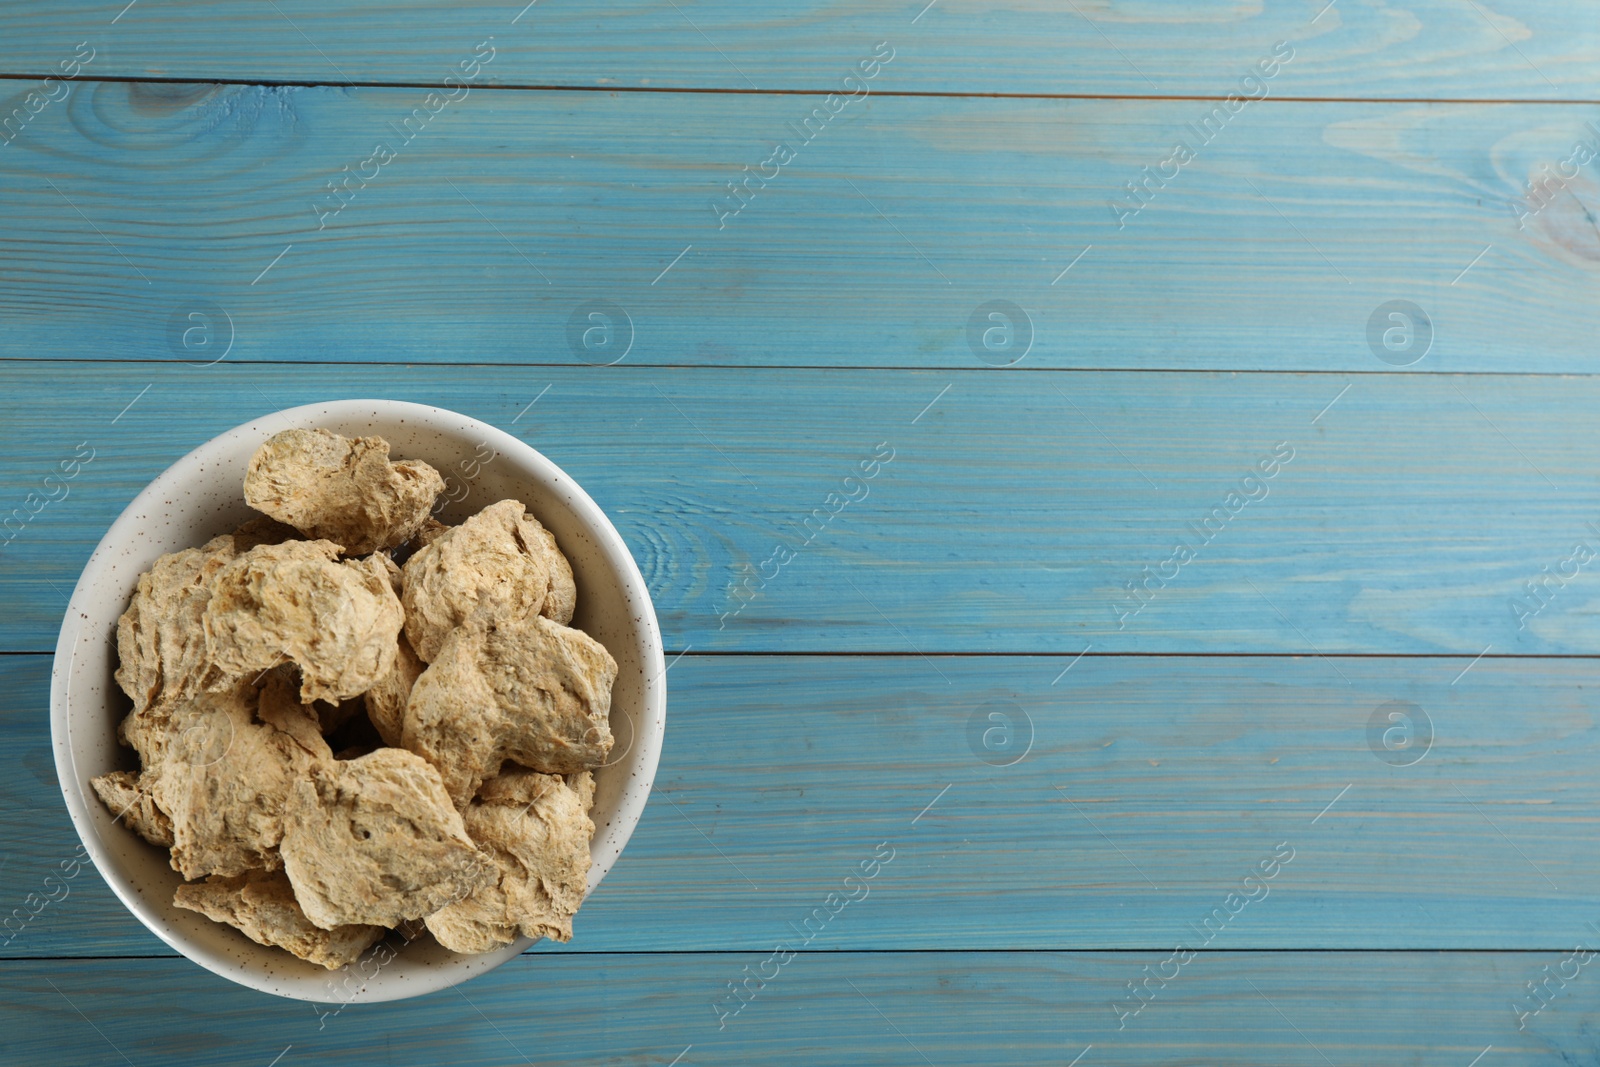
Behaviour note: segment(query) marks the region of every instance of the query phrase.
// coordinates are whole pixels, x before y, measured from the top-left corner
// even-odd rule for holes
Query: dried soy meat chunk
[[[405,712],[402,739],[405,748],[422,756],[438,768],[451,798],[464,807],[484,781],[497,774],[505,759],[551,774],[575,773],[600,766],[614,744],[608,720],[617,664],[604,647],[585,634],[540,616],[509,620],[481,614],[453,632],[434,661],[415,683]]]
[[[202,882],[178,886],[174,900],[176,906],[203,914],[212,920],[234,926],[258,944],[282,948],[302,959],[333,971],[357,961],[364,951],[388,933],[382,926],[355,924],[324,930],[312,924],[306,917],[286,876],[281,872],[253,871],[234,877],[213,876]]]
[[[563,624],[570,622],[577,597],[570,564],[557,548],[554,537],[516,500],[504,500],[488,507],[459,526],[439,532],[408,560],[404,568],[406,632],[413,648],[424,662],[431,662],[452,630],[462,624],[484,602],[492,602],[506,618],[520,619],[541,613]]]
[[[292,687],[269,679],[269,686],[259,693],[246,682],[219,692],[203,694],[172,712],[173,738],[160,763],[146,767],[140,783],[146,783],[153,802],[172,820],[172,867],[190,879],[211,875],[237,875],[252,869],[275,869],[281,864],[276,851],[283,835],[286,804],[293,782],[319,760],[332,756],[307,709],[295,703]]]
[[[217,577],[202,620],[209,655],[222,671],[233,676],[252,675],[291,661],[301,669],[301,701],[325,700],[333,703],[362,694],[393,668],[397,636],[403,624],[403,613],[384,566],[370,559],[338,561],[338,546],[328,541],[298,541],[255,547],[226,566]]]
[[[594,782],[588,771],[564,778],[512,767],[484,784],[479,794],[462,813],[467,832],[482,850],[492,857],[498,869],[498,877],[469,896],[429,916],[425,924],[444,947],[459,953],[482,953],[514,940],[517,935],[567,942],[572,937],[572,920],[583,900],[590,866],[590,842],[595,828],[588,814],[593,802]]]
[[[400,634],[393,669],[381,678],[363,696],[368,717],[386,746],[402,747],[402,731],[405,709],[416,681],[426,667],[412,650],[405,636]]]
[[[258,449],[250,461],[243,488],[247,504],[315,539],[337,542],[348,555],[361,555],[402,544],[418,532],[445,483],[433,466],[418,460],[391,462],[389,443],[380,437],[347,438],[325,430],[288,429],[273,436]]]
[[[147,762],[158,756],[167,735],[165,727],[166,710],[222,680],[209,658],[201,620],[213,594],[216,578],[238,555],[234,536],[223,534],[203,546],[161,556],[139,579],[128,609],[120,616],[117,629],[118,666],[114,677],[134,704],[119,733],[124,741],[134,747]]]
[[[107,809],[117,818],[151,844],[168,848],[174,844],[172,822],[169,816],[156,805],[149,791],[149,783],[139,773],[123,770],[92,778],[90,784]]]
[[[320,763],[295,784],[288,807],[281,852],[285,871],[310,922],[325,930],[352,923],[392,927],[403,920],[421,918],[472,893],[492,878],[496,867],[471,841],[435,770],[422,759],[402,750],[383,748],[353,761]]]

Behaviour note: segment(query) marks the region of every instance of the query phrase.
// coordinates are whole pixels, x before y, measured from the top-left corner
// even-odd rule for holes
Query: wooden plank
[[[672,718],[655,795],[623,858],[582,912],[574,943],[535,951],[760,950],[804,936],[815,950],[1160,948],[1187,936],[1219,948],[1501,949],[1569,946],[1600,912],[1593,839],[1600,792],[1591,768],[1600,754],[1590,661],[1485,658],[1461,678],[1462,660],[1083,657],[742,657],[687,655],[671,670]],[[55,788],[45,723],[46,657],[0,657],[0,740],[27,768],[0,792],[0,814],[14,827],[0,874],[0,915],[10,915],[76,845]],[[89,870],[0,948],[9,957],[163,952]],[[1265,862],[1274,877],[1245,880]]]
[[[1276,4],[1184,5],[1087,0],[1073,5],[910,0],[841,6],[807,0],[773,11],[725,0],[619,5],[469,3],[281,0],[276,6],[226,0],[208,6],[204,25],[182,6],[102,0],[57,4],[26,0],[7,5],[0,22],[0,71],[46,73],[87,38],[95,49],[91,70],[100,77],[440,83],[480,41],[493,36],[497,54],[483,76],[496,84],[832,91],[877,41],[888,40],[897,52],[883,85],[896,91],[1207,95],[1227,95],[1278,40],[1292,42],[1297,56],[1274,92],[1302,96],[1553,99],[1597,96],[1593,62],[1600,41],[1590,20],[1557,0],[1535,0],[1511,7],[1450,0],[1419,0],[1400,9],[1310,0]]]
[[[84,82],[32,119],[0,154],[8,227],[0,242],[0,357],[371,362],[851,366],[1085,368],[1385,371],[1410,360],[1415,371],[1592,372],[1598,237],[1585,212],[1598,191],[1590,165],[1548,186],[1549,208],[1522,200],[1525,182],[1572,162],[1573,143],[1600,140],[1583,107],[1266,102],[1221,119],[1209,144],[1194,134],[1213,106],[1200,101],[872,98],[848,106],[807,145],[795,134],[816,98],[718,94],[474,93],[427,119],[425,91]],[[1393,325],[1384,307],[1399,299],[1422,309],[1429,333],[1389,334],[1404,355],[1373,347]],[[777,138],[797,152],[788,165],[769,164]],[[1172,159],[1178,137],[1199,150],[1183,168]],[[399,154],[380,166],[376,144]]]
[[[765,957],[704,954],[522,957],[464,986],[405,1003],[347,1005],[338,1013],[245,991],[178,959],[0,964],[0,1045],[11,1062],[214,1064],[345,1063],[500,1065],[520,1063],[745,1064],[816,1062],[882,1065],[1050,1064],[1109,1065],[1183,1062],[1309,1067],[1357,1063],[1493,1064],[1565,1064],[1593,1049],[1593,975],[1571,962],[1564,971],[1577,974],[1521,1032],[1512,1006],[1525,996],[1524,983],[1559,969],[1570,952],[1539,954],[1208,954],[1191,959],[1120,1031],[1112,1003],[1165,955],[935,952],[930,954],[802,955],[790,960],[722,1031],[710,1003],[730,981],[757,971]]]
[[[1592,569],[1573,548],[1600,538],[1589,443],[1600,378],[1081,373],[1043,376],[983,372],[387,367],[108,364],[0,363],[0,516],[42,507],[0,553],[0,649],[51,651],[67,596],[93,546],[126,503],[162,469],[211,435],[274,410],[324,399],[378,394],[441,405],[518,431],[582,483],[616,521],[648,580],[670,649],[851,652],[1172,652],[1596,654],[1600,649]],[[95,453],[55,503],[43,478],[82,447]],[[846,483],[867,464],[875,478]]]

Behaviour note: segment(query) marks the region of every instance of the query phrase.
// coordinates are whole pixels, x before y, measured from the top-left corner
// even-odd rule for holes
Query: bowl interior
[[[407,944],[398,933],[354,966],[330,973],[171,903],[182,877],[170,867],[166,850],[150,846],[112,818],[88,785],[90,778],[120,768],[137,769],[137,757],[116,741],[116,727],[131,706],[114,680],[116,624],[142,574],[160,555],[197,545],[255,516],[241,494],[248,459],[263,440],[288,427],[325,428],[348,436],[379,435],[390,441],[392,458],[425,459],[445,476],[448,502],[438,516],[452,525],[499,499],[518,498],[552,533],[573,567],[578,597],[573,625],[601,642],[619,663],[610,721],[617,742],[606,766],[597,771],[590,891],[600,882],[627,842],[651,788],[664,728],[665,674],[659,632],[647,589],[621,537],[597,506],[567,475],[527,444],[480,421],[443,409],[391,401],[364,399],[293,408],[246,424],[209,441],[174,464],[133,500],[93,553],[72,596],[58,644],[52,682],[52,734],[60,782],[73,822],[99,872],[124,903],[161,939],[200,965],[239,983],[273,994],[333,1004],[400,999],[444,988],[501,964],[531,944],[525,938],[492,953],[459,957],[425,937]]]

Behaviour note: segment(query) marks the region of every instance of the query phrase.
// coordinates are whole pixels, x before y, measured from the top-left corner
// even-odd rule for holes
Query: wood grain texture
[[[794,134],[818,98],[716,94],[472,93],[433,116],[408,145],[395,132],[427,99],[426,91],[83,82],[34,117],[0,153],[8,226],[0,241],[0,356],[93,359],[371,362],[849,366],[1084,368],[1388,371],[1368,339],[1374,313],[1391,299],[1415,302],[1431,320],[1432,341],[1410,351],[1414,371],[1593,372],[1600,237],[1589,220],[1600,199],[1592,163],[1551,189],[1549,208],[1513,207],[1529,182],[1569,163],[1574,142],[1599,143],[1588,107],[1275,102],[1251,104],[1205,143],[1192,132],[1214,108],[1207,102],[870,98],[848,106],[808,145]],[[989,335],[985,304],[1013,304],[1015,333]],[[627,313],[587,333],[595,300]],[[1181,170],[1171,156],[1180,137],[1199,151]],[[779,138],[798,152],[786,166],[768,163]],[[209,306],[214,320],[191,329],[187,314]],[[372,153],[379,142],[399,155],[380,167]],[[726,188],[752,173],[745,202]]]
[[[1600,749],[1591,660],[1484,659],[1464,674],[1460,660],[1185,657],[933,657],[688,657],[671,669],[672,717],[654,796],[621,862],[582,911],[570,946],[542,945],[535,952],[768,950],[781,941],[815,950],[1168,948],[1177,941],[1236,949],[1561,949],[1586,938],[1600,911],[1593,842],[1600,788],[1591,772]],[[46,730],[46,656],[0,657],[0,742],[24,767],[0,792],[0,816],[15,828],[0,875],[0,915],[14,920],[3,956],[167,954],[88,870],[30,922],[24,901],[77,845],[58,799]],[[1273,854],[1287,855],[1271,879],[1245,880]]]
[[[0,70],[45,73],[86,38],[94,43],[96,76],[282,81],[439,83],[478,42],[493,35],[499,50],[489,75],[500,84],[831,91],[875,41],[890,40],[899,51],[886,88],[916,92],[1222,95],[1278,40],[1292,41],[1303,59],[1280,92],[1305,96],[1556,99],[1598,96],[1593,63],[1600,41],[1582,10],[1553,0],[1509,4],[1443,0],[1367,5],[1309,0],[1185,5],[1136,0],[1089,0],[1065,5],[1014,0],[897,0],[845,5],[809,0],[770,10],[724,0],[621,4],[603,10],[573,3],[468,3],[286,0],[264,5],[235,0],[204,4],[93,0],[58,4],[20,0],[0,14]]]
[[[0,364],[0,517],[42,506],[0,553],[0,649],[51,651],[70,589],[94,545],[127,502],[165,467],[212,435],[271,411],[313,401],[379,395],[440,405],[513,429],[568,471],[612,517],[645,573],[670,649],[790,652],[1110,652],[1439,653],[1458,656],[1600,652],[1593,564],[1574,558],[1575,545],[1600,546],[1600,482],[1589,446],[1600,377],[1385,375],[1058,374],[618,368],[373,367],[11,362]],[[61,501],[40,504],[44,477],[83,445],[95,452]],[[850,481],[884,444],[895,455],[866,483]],[[1250,474],[1277,449],[1294,453],[1269,479]],[[1174,563],[1176,543],[1188,545],[1195,558]]]
[[[290,1064],[455,1065],[473,1067],[531,1063],[590,1063],[664,1066],[800,1062],[876,1065],[1068,1065],[1179,1063],[1311,1067],[1360,1063],[1461,1065],[1493,1048],[1481,1063],[1572,1064],[1597,1054],[1591,965],[1520,1032],[1512,1006],[1527,981],[1560,964],[1567,954],[1208,954],[1194,959],[1119,1031],[1111,1003],[1162,954],[931,953],[797,956],[721,1031],[710,999],[764,957],[714,955],[521,957],[464,987],[401,1004],[351,1005],[324,1019],[315,1007],[244,991],[179,960],[0,963],[0,1053],[11,1063],[59,1062],[209,1065]]]

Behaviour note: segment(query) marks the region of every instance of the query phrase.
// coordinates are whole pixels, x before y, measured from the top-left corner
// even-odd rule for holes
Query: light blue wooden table
[[[344,0],[14,0],[0,9],[0,740],[11,771],[0,776],[0,1061],[9,1064],[1041,1064],[1482,1065],[1600,1062],[1597,656],[1600,652],[1600,222],[1600,28],[1590,4],[1435,0],[1180,4],[1138,0],[597,4]],[[203,972],[148,935],[89,869],[49,891],[44,879],[75,851],[47,743],[49,656],[69,591],[92,547],[128,499],[171,461],[220,430],[284,406],[356,395],[434,402],[510,428],[572,473],[614,518],[648,578],[675,665],[657,796],[566,947],[543,945],[481,980],[410,1003],[324,1009],[250,993]]]

